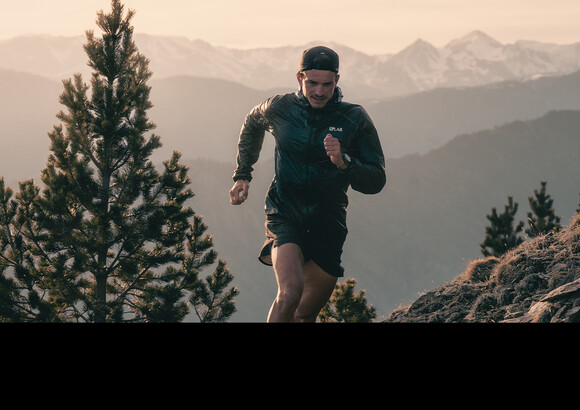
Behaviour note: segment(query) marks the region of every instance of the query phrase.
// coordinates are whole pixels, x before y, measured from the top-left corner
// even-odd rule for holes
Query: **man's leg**
[[[300,302],[295,312],[294,321],[299,322],[315,322],[321,309],[326,305],[334,290],[337,281],[337,277],[330,275],[320,268],[314,261],[310,260],[304,266],[304,288]]]
[[[276,298],[273,303],[268,316],[268,322],[293,322],[294,313],[300,302],[304,288],[304,270],[303,272],[304,258],[302,252],[299,246],[293,243],[287,243],[277,247],[272,247],[272,261],[278,285],[278,292]]]

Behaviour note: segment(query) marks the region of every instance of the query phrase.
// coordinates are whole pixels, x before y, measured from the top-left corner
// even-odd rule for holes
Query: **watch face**
[[[350,163],[351,161],[351,159],[349,155],[348,154],[344,154],[343,157],[346,162]]]

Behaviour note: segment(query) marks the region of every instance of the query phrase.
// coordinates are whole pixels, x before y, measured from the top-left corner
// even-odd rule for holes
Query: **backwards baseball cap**
[[[300,71],[305,71],[313,69],[332,71],[338,74],[339,66],[339,59],[338,54],[328,47],[321,46],[317,46],[306,50],[303,53],[300,65]]]

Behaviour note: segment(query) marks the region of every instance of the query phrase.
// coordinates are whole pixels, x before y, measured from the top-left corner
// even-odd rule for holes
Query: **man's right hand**
[[[247,199],[248,195],[249,187],[249,181],[243,180],[237,180],[234,184],[232,188],[229,193],[230,195],[230,203],[234,205],[239,205],[243,203]]]

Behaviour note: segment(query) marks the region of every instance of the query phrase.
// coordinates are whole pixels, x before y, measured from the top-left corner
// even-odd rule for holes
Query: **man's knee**
[[[289,288],[280,289],[277,295],[276,300],[279,309],[284,312],[291,313],[295,311],[299,305],[302,294],[302,288],[296,287],[287,287]]]

